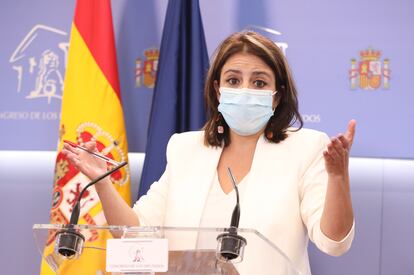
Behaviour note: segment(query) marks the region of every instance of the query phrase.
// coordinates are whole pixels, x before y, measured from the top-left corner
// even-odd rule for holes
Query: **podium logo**
[[[389,63],[389,59],[384,59],[381,63],[381,52],[371,48],[369,48],[360,52],[360,60],[351,59],[351,68],[349,72],[350,86],[353,91],[359,88],[365,90],[375,90],[380,88],[381,86],[385,89],[389,89],[390,74]]]
[[[15,49],[9,60],[13,70],[15,70],[17,83],[16,88],[17,93],[22,93],[26,99],[34,100],[35,99],[45,99],[50,104],[53,99],[61,100],[63,89],[63,77],[66,65],[67,56],[69,43],[67,42],[68,36],[66,32],[58,29],[43,25],[35,25],[26,35]]]
[[[136,263],[140,263],[144,262],[144,248],[139,246],[132,246],[129,250],[129,255],[132,261],[132,262]]]

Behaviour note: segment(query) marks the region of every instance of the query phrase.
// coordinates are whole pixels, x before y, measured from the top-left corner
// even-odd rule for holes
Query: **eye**
[[[266,86],[268,84],[262,80],[256,80],[255,79],[254,84],[257,88],[262,88]]]
[[[237,85],[239,84],[239,80],[235,78],[230,78],[225,81],[228,83],[228,84],[234,86],[232,85]]]

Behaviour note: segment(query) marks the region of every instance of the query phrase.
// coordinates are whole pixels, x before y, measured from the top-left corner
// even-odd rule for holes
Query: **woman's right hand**
[[[70,144],[64,143],[64,148],[63,146],[62,152],[77,169],[92,180],[98,177],[107,172],[107,166],[106,162],[81,149],[71,146]],[[83,144],[82,146],[89,150],[93,152],[99,153],[96,147],[96,142],[90,141]]]

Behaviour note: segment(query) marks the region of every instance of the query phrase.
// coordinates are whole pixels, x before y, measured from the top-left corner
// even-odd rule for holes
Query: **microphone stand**
[[[232,214],[231,223],[227,233],[220,234],[217,238],[219,251],[217,253],[218,259],[225,262],[234,261],[240,256],[240,262],[243,256],[244,248],[247,243],[246,239],[237,233],[240,217],[240,209],[239,194],[237,185],[235,180],[229,167],[228,168],[228,174],[230,178],[236,193],[237,198],[237,202]]]
[[[84,193],[88,188],[128,164],[127,162],[123,162],[118,165],[92,181],[85,186],[80,193],[77,199],[77,201],[74,207],[71,215],[69,224],[65,228],[61,230],[56,234],[56,238],[55,251],[61,255],[67,258],[71,258],[81,254],[82,249],[85,238],[82,234],[78,232],[73,228],[77,225],[80,213],[80,202]]]

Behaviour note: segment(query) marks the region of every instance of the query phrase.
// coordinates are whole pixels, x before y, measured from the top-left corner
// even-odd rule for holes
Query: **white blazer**
[[[327,174],[322,153],[329,141],[326,134],[311,129],[302,129],[296,132],[288,132],[289,137],[277,144],[268,142],[263,136],[258,140],[249,176],[249,183],[246,187],[241,206],[240,228],[252,228],[257,230],[269,239],[285,253],[303,274],[310,274],[307,246],[309,238],[316,244],[319,249],[331,255],[341,255],[349,249],[354,236],[354,225],[346,237],[339,242],[329,239],[320,231],[320,220],[323,209],[327,185]],[[154,183],[146,195],[136,202],[134,208],[142,226],[160,226],[199,227],[208,193],[215,175],[222,149],[204,145],[204,132],[200,131],[172,135],[167,148],[167,167],[159,181]],[[197,234],[187,234],[183,236],[175,236],[169,240],[170,247],[176,249],[194,249],[197,241]]]

